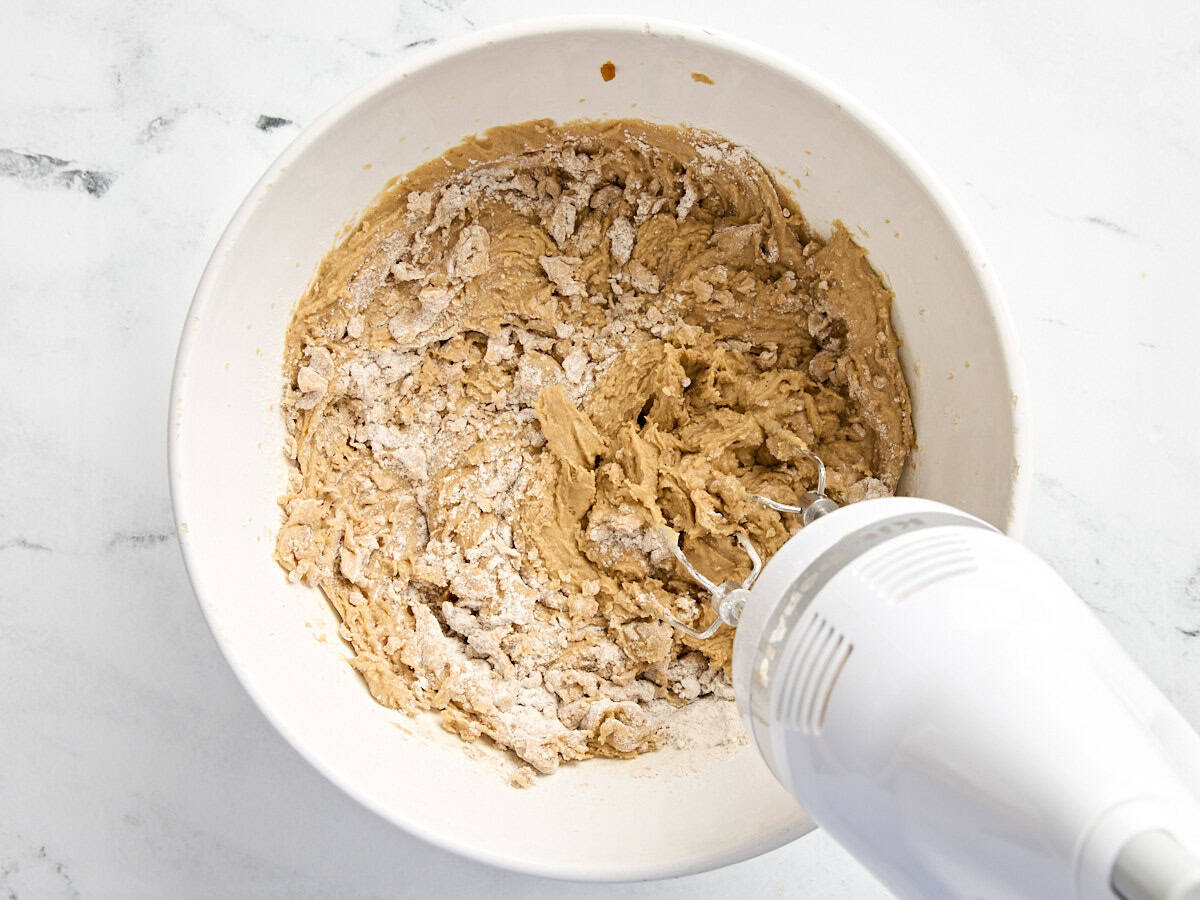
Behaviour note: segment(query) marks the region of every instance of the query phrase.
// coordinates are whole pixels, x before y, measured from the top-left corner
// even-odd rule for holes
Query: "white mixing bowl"
[[[635,117],[710,128],[746,145],[789,186],[794,182],[809,222],[825,233],[836,217],[852,229],[896,291],[894,314],[913,397],[918,445],[902,490],[952,503],[1013,532],[1020,528],[1026,496],[1023,373],[1004,303],[979,246],[949,197],[905,143],[851,99],[791,61],[729,37],[675,24],[625,19],[566,19],[504,28],[451,43],[346,98],[301,134],[251,191],[218,244],[195,295],[179,350],[170,411],[170,473],[175,515],[184,557],[204,614],[236,675],[282,735],[331,780],[378,814],[443,847],[508,868],[563,878],[598,880],[644,879],[709,869],[762,853],[811,830],[813,824],[775,782],[750,748],[679,775],[680,761],[658,752],[629,762],[588,761],[518,791],[426,719],[412,720],[376,704],[348,664],[332,612],[315,590],[289,586],[271,556],[286,472],[279,411],[283,338],[290,311],[337,235],[387,182],[478,130],[534,118]],[[604,82],[600,68],[613,61],[616,78]]]

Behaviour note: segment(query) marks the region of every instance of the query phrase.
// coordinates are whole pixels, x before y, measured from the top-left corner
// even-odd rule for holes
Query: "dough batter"
[[[284,411],[292,473],[276,554],[291,579],[320,586],[340,616],[355,666],[378,701],[401,710],[439,709],[444,726],[470,741],[484,734],[544,774],[564,760],[632,756],[656,747],[675,708],[702,697],[730,699],[731,630],[703,642],[677,633],[661,619],[665,611],[702,629],[713,617],[703,594],[669,556],[658,525],[681,532],[683,550],[713,581],[741,580],[749,563],[732,536],[743,530],[768,557],[799,524],[748,499],[748,491],[794,503],[816,477],[797,447],[808,446],[827,463],[829,494],[842,503],[893,492],[913,441],[908,395],[889,318],[891,294],[840,223],[824,243],[749,152],[710,133],[624,120],[561,125],[540,121],[494,129],[391,183],[345,239],[328,254],[293,315],[286,342]]]

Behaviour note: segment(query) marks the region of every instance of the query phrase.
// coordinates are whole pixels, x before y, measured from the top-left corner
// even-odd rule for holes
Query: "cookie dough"
[[[815,483],[815,473],[798,448],[811,447],[827,464],[829,494],[843,502],[894,492],[913,439],[909,401],[889,316],[891,294],[840,223],[824,242],[750,152],[711,133],[622,120],[564,124],[538,121],[490,130],[392,183],[326,258],[293,315],[286,340],[284,413],[292,472],[275,555],[291,579],[320,587],[338,613],[356,667],[379,702],[402,710],[440,710],[444,726],[470,741],[484,735],[544,774],[564,760],[632,756],[656,747],[675,708],[706,696],[728,700],[732,631],[699,642],[665,624],[665,612],[702,629],[713,616],[705,597],[669,555],[660,525],[679,532],[683,550],[714,582],[743,578],[750,564],[733,537],[742,531],[769,556],[799,524],[748,499],[749,492],[793,502]]]

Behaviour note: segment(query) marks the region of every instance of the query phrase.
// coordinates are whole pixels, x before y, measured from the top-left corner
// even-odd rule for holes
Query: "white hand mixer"
[[[734,690],[747,733],[775,776],[817,822],[899,896],[974,898],[1121,898],[1125,900],[1200,900],[1200,738],[1056,573],[1031,552],[973,516],[936,502],[914,498],[882,498],[840,507],[824,493],[824,466],[809,452],[820,473],[817,487],[795,507],[756,497],[774,509],[802,516],[805,525],[763,568],[747,537],[738,536],[754,565],[746,583],[716,585],[699,573],[671,540],[674,555],[711,594],[717,620],[702,634],[672,619],[673,626],[705,638],[724,625],[735,626]]]

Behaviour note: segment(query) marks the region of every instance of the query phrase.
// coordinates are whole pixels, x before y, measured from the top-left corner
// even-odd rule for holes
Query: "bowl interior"
[[[486,761],[471,758],[429,719],[412,720],[376,705],[348,664],[331,611],[316,591],[288,586],[271,556],[285,471],[279,415],[281,344],[290,310],[338,234],[394,174],[404,173],[474,131],[527,119],[631,116],[706,126],[748,146],[794,190],[811,224],[825,232],[837,217],[854,231],[896,291],[895,317],[913,393],[919,447],[903,490],[958,505],[1003,527],[1011,525],[1020,492],[1015,481],[1018,378],[1002,312],[960,229],[894,145],[794,68],[736,43],[677,27],[591,23],[517,29],[431,56],[425,64],[360,92],[307,130],[254,189],[218,246],[196,296],[180,352],[170,420],[174,508],[191,577],[214,632],[238,676],[285,737],[340,786],[390,819],[439,844],[508,867],[563,877],[604,879],[653,877],[705,869],[763,852],[811,829],[811,823],[748,748],[680,774],[666,774],[660,753],[629,762],[595,761],[568,767],[528,791],[512,790]],[[606,83],[599,69],[613,61],[616,77]]]

